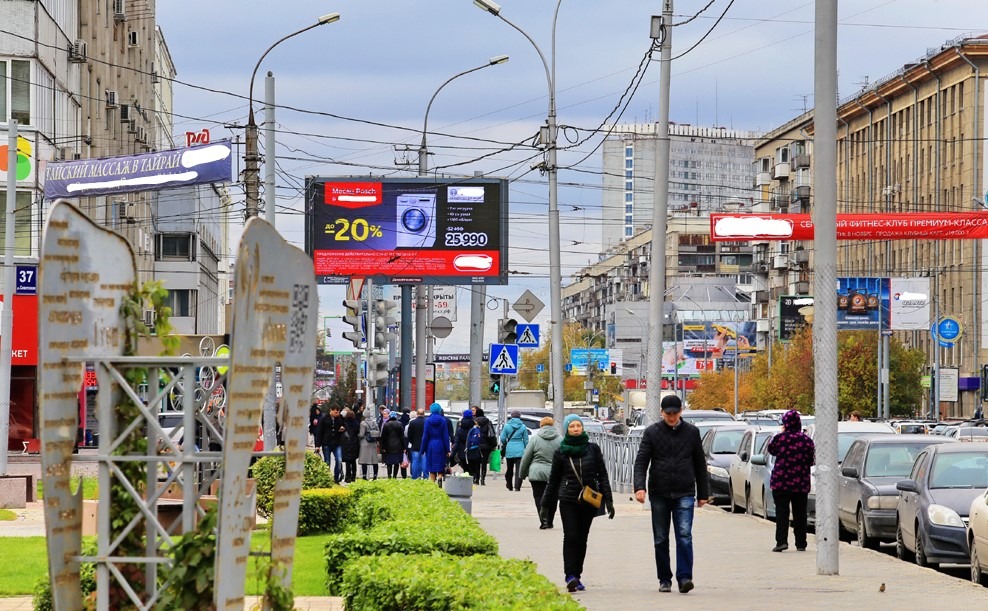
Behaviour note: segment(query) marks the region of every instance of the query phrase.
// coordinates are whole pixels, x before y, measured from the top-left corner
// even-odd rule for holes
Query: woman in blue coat
[[[437,403],[433,403],[430,407],[430,416],[426,418],[421,444],[422,451],[425,457],[424,469],[429,472],[430,481],[435,481],[445,474],[447,462],[450,454],[450,437],[446,418],[442,414],[442,407]]]
[[[503,455],[507,463],[506,472],[506,486],[508,490],[520,491],[521,483],[521,474],[520,463],[529,439],[529,430],[521,420],[519,410],[511,411],[511,417],[505,424],[501,431],[500,440],[504,450]]]

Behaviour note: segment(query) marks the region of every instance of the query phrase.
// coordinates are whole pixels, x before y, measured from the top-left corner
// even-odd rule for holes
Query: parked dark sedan
[[[851,445],[842,464],[839,484],[838,517],[843,534],[855,534],[860,547],[876,549],[880,542],[890,542],[895,540],[896,526],[896,509],[898,498],[896,483],[909,476],[916,457],[926,446],[953,442],[942,436],[910,434],[886,435],[858,437]]]
[[[725,425],[710,428],[703,437],[703,448],[708,470],[711,501],[715,504],[727,504],[730,500],[730,483],[728,469],[734,456],[737,452],[742,438],[748,425],[743,424]]]
[[[966,530],[969,510],[973,500],[988,488],[988,444],[975,444],[951,443],[928,446],[917,457],[908,479],[898,482],[896,487],[899,491],[897,507],[896,553],[902,560],[913,556],[917,565],[935,568],[940,563],[968,564],[969,552]]]

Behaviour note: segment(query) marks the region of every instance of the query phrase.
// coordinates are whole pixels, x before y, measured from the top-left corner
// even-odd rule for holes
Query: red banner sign
[[[982,212],[964,213],[900,213],[878,214],[837,214],[837,239],[846,240],[976,239],[988,239],[988,213]],[[711,213],[711,241],[734,241],[757,240],[761,241],[814,240],[814,227],[811,214],[737,214]]]

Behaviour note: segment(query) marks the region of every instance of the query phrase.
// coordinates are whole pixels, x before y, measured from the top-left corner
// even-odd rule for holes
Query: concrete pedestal
[[[9,509],[22,509],[26,508],[27,499],[25,478],[19,477],[6,477],[0,479],[0,508]]]

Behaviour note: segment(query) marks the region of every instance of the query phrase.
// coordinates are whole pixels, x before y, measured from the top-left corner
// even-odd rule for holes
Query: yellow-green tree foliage
[[[738,411],[768,409],[796,409],[803,413],[814,413],[814,362],[811,330],[807,328],[798,333],[787,343],[775,342],[772,351],[772,365],[769,369],[767,351],[763,350],[754,357],[749,370],[740,369],[738,379]],[[869,331],[843,331],[838,334],[838,404],[842,416],[856,410],[865,415],[875,415],[877,402],[877,334]],[[912,415],[920,405],[922,394],[920,379],[925,356],[921,350],[907,347],[895,336],[890,341],[890,410],[893,415]],[[719,407],[732,411],[734,403],[734,372],[729,368],[701,375],[696,389],[688,395],[691,408],[708,409]]]

